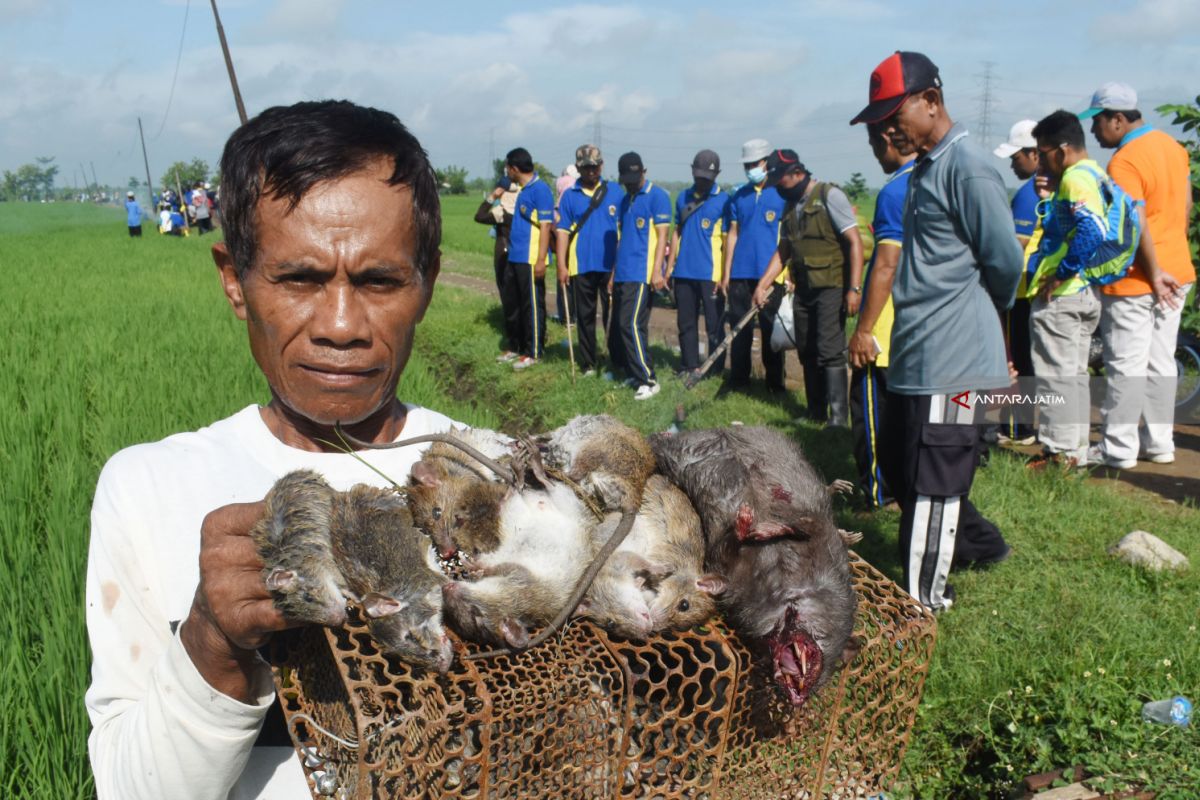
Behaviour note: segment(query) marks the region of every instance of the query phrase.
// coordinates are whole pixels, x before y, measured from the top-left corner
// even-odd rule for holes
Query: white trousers
[[[1119,381],[1110,383],[1102,411],[1102,451],[1109,459],[1126,460],[1174,453],[1173,423],[1160,420],[1173,420],[1174,406],[1173,379],[1178,375],[1174,357],[1182,308],[1169,309],[1157,305],[1152,294],[1135,296],[1102,295],[1101,330],[1104,342],[1104,362],[1106,375],[1127,378],[1157,378],[1155,390],[1147,393],[1144,386],[1139,393],[1137,382]],[[1154,422],[1140,424],[1131,421],[1142,415]],[[1110,415],[1117,416],[1120,422],[1108,423]]]
[[[1088,446],[1090,397],[1087,379],[1090,342],[1101,315],[1101,305],[1095,289],[1089,286],[1074,294],[1052,297],[1047,302],[1037,297],[1031,302],[1030,323],[1031,355],[1039,392],[1047,395],[1061,394],[1067,402],[1063,407],[1043,406],[1040,410],[1039,438],[1047,454],[1059,454],[1076,459],[1078,463],[1085,463]]]

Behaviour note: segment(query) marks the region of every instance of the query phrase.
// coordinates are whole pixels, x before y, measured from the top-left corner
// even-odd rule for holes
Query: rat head
[[[498,508],[506,493],[505,485],[470,476],[451,474],[437,459],[426,459],[415,464],[411,472],[412,484],[409,488],[410,505],[415,524],[430,536],[442,558],[450,558],[461,548],[467,549],[469,555],[499,546]]]
[[[716,597],[725,591],[726,583],[723,577],[714,573],[703,574],[698,576],[694,573],[679,571],[666,577],[657,583],[650,606],[656,630],[688,630],[707,621],[716,612]]]
[[[409,601],[378,593],[369,594],[362,600],[370,631],[383,651],[396,656],[407,663],[444,673],[449,669],[453,656],[452,645],[441,620],[442,606],[442,592],[440,585]]]
[[[507,605],[491,598],[472,583],[459,581],[447,581],[442,587],[445,619],[461,636],[472,641],[507,646],[517,650],[528,646],[530,637],[526,626],[511,613],[511,604]]]
[[[278,567],[264,571],[264,583],[273,596],[276,606],[285,617],[330,626],[340,626],[346,622],[345,596],[337,571],[318,559],[310,559],[311,563],[303,563],[299,569]]]
[[[607,569],[597,576],[584,599],[580,601],[575,613],[584,616],[610,631],[622,637],[634,640],[644,640],[660,628],[655,626],[650,604],[655,592],[646,588],[647,584],[645,577],[625,571],[618,573]]]

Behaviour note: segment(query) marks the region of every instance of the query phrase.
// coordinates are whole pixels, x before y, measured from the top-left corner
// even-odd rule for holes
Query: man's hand
[[[255,649],[266,643],[272,633],[290,626],[276,608],[260,574],[263,566],[249,531],[263,515],[266,506],[259,503],[232,504],[217,509],[207,515],[201,527],[200,578],[192,606],[180,632],[182,642],[190,658],[210,686],[232,698],[245,702],[252,702],[253,670],[258,661]]]
[[[494,202],[498,201],[505,191],[502,187],[498,186],[492,190],[489,196],[489,201]]]
[[[564,288],[567,286],[569,279],[569,273],[567,267],[560,265],[557,268],[557,277],[558,281]]]
[[[714,296],[728,297],[728,289],[729,283],[728,279],[723,279],[715,284],[714,289]]]
[[[855,290],[848,290],[845,294],[845,308],[848,316],[853,317],[857,315],[861,304],[861,295],[859,291]]]
[[[757,308],[762,308],[769,301],[771,293],[771,289],[767,287],[757,286],[752,296],[752,304]]]
[[[1170,274],[1160,268],[1150,281],[1153,294],[1158,305],[1165,309],[1173,310],[1179,308],[1185,298],[1182,285]]]
[[[1065,282],[1058,279],[1048,279],[1040,289],[1037,296],[1043,303],[1049,303],[1053,292]]]
[[[544,258],[533,265],[535,279],[540,279],[544,278],[547,268],[547,263]]]
[[[666,276],[660,272],[656,272],[652,278],[651,284],[654,291],[660,291],[666,288],[668,282]]]
[[[874,362],[879,355],[873,335],[869,332],[860,328],[855,330],[851,337],[849,344],[849,355],[852,366],[857,369]]]

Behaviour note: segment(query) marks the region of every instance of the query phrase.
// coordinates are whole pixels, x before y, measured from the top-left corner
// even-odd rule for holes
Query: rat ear
[[[712,596],[720,595],[726,591],[727,585],[726,579],[721,575],[714,573],[709,573],[701,576],[696,582],[696,588],[705,593]]]
[[[393,597],[376,592],[372,592],[363,597],[362,604],[368,618],[379,618],[396,614],[409,605]]]
[[[424,461],[418,461],[412,468],[410,474],[411,479],[419,485],[429,488],[437,488],[441,483],[442,477],[436,468]]]
[[[266,577],[264,581],[267,589],[274,592],[285,592],[293,590],[299,582],[293,571],[280,568],[274,568]]]
[[[505,640],[509,646],[515,649],[523,649],[529,645],[529,638],[528,631],[519,622],[512,618],[505,618],[500,625],[500,630]]]

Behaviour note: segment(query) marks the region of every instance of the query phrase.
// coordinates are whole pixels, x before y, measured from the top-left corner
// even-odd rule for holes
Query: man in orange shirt
[[[1092,133],[1102,147],[1117,149],[1108,166],[1109,176],[1138,202],[1143,234],[1133,264],[1125,277],[1103,288],[1101,328],[1105,344],[1104,368],[1110,383],[1103,409],[1102,441],[1089,450],[1089,462],[1121,469],[1134,468],[1139,457],[1159,464],[1174,462],[1173,422],[1176,367],[1174,353],[1184,298],[1195,278],[1186,232],[1192,205],[1188,152],[1170,136],[1149,126],[1137,110],[1137,93],[1125,83],[1107,83],[1094,92],[1090,108],[1078,115],[1082,119],[1092,118]],[[1139,419],[1144,417],[1145,425],[1139,429]]]

